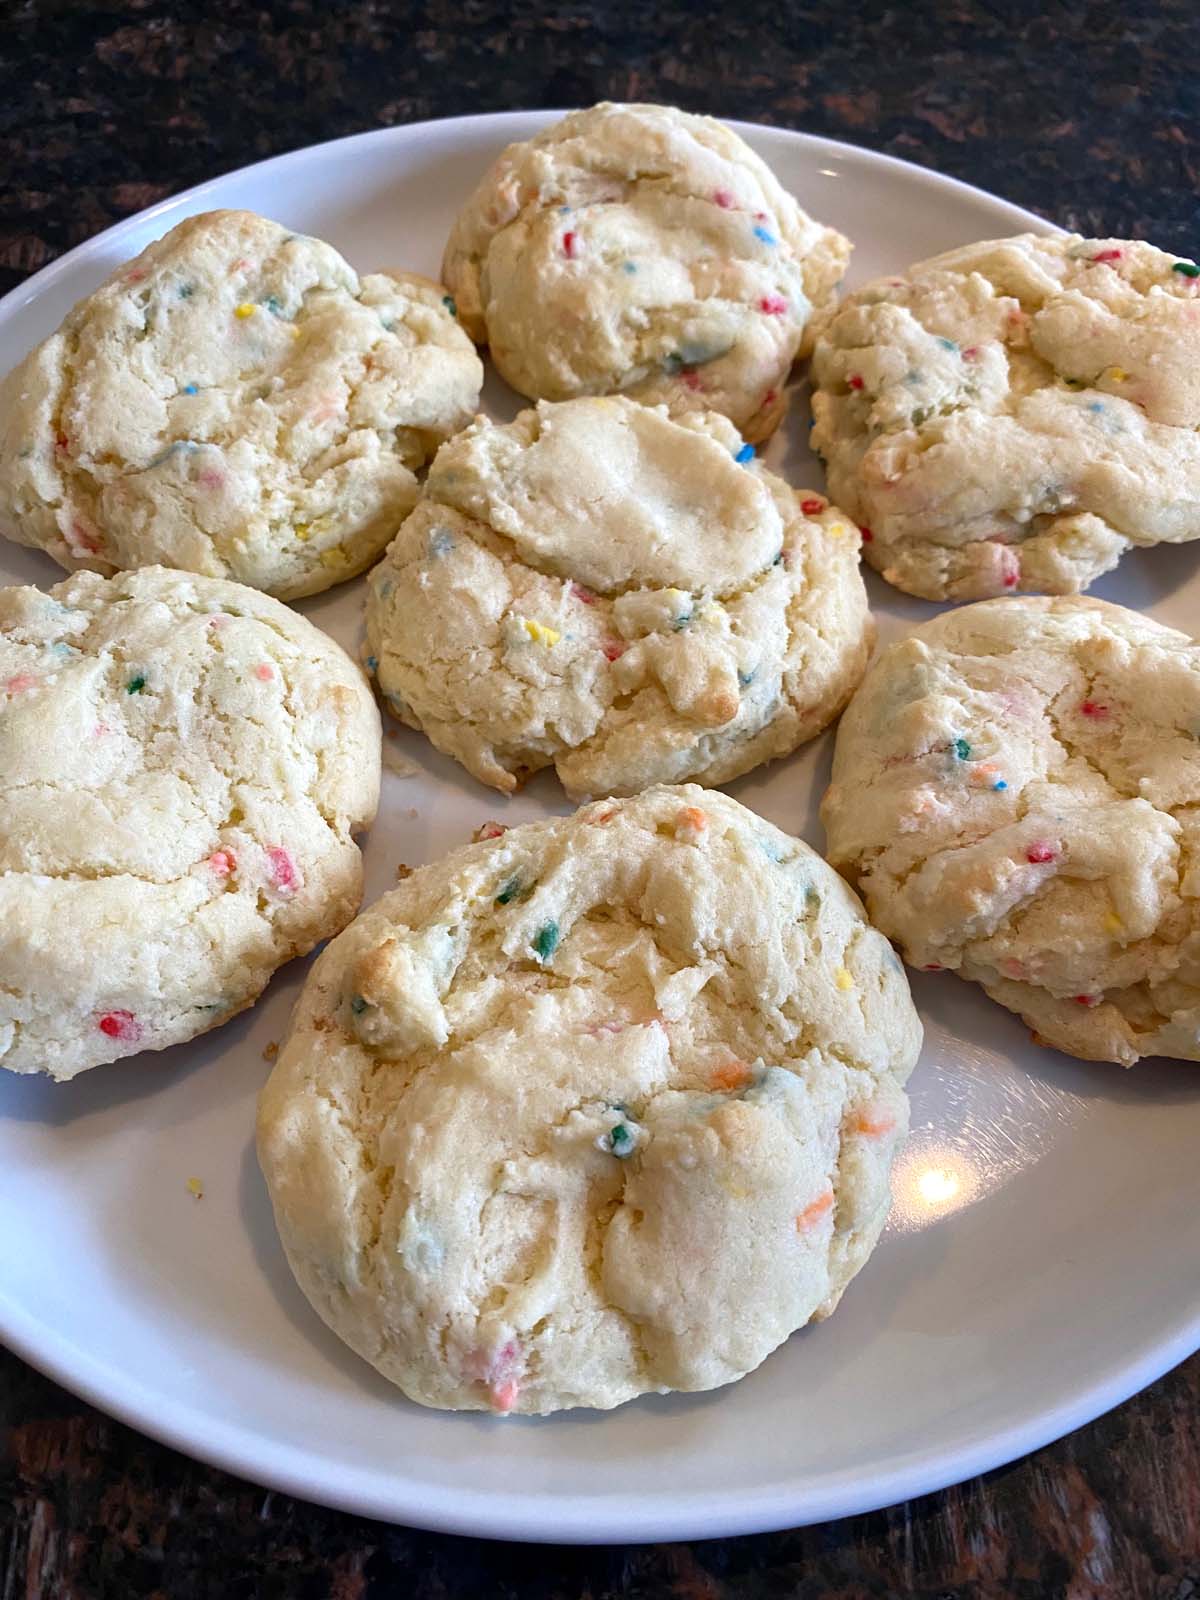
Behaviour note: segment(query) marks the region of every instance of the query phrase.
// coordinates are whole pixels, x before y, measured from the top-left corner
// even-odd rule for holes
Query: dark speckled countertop
[[[7,289],[96,231],[180,188],[261,157],[362,129],[457,113],[643,98],[845,138],[962,177],[1084,232],[1142,236],[1189,256],[1200,246],[1200,8],[1191,0],[1126,5],[992,0],[856,5],[664,0],[657,5],[430,0],[404,7],[377,0],[292,0],[271,6],[11,0],[0,8],[0,289]],[[506,1546],[389,1528],[294,1501],[201,1466],[108,1420],[0,1351],[0,1600],[145,1596],[198,1600],[285,1596],[425,1600],[446,1596],[620,1597],[977,1600],[1193,1600],[1200,1595],[1200,1356],[1106,1418],[988,1478],[875,1515],[770,1536],[606,1550]]]

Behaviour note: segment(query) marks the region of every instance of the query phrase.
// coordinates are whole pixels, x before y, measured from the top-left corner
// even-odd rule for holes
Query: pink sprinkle
[[[229,272],[231,273],[239,271],[243,271],[249,268],[250,262],[245,258],[239,258],[230,263]]]
[[[1109,714],[1109,709],[1107,705],[1095,702],[1089,699],[1081,703],[1079,710],[1084,716],[1099,720],[1107,718]]]
[[[768,389],[765,393],[763,399],[763,403],[766,407],[774,404],[777,398],[777,392],[773,389]]]
[[[576,244],[577,236],[574,231],[568,231],[563,234],[562,241],[562,246],[564,254],[568,259],[576,259]]]
[[[570,591],[573,596],[582,603],[589,606],[594,604],[596,600],[596,596],[589,590],[580,584],[573,582],[570,587]]]
[[[724,209],[732,209],[735,205],[735,201],[732,193],[725,189],[719,189],[714,192],[713,197],[715,204]]]
[[[279,846],[267,847],[267,855],[270,863],[273,882],[281,892],[293,893],[299,885],[299,876],[294,860],[287,850]]]
[[[99,541],[79,519],[75,518],[71,522],[69,530],[65,535],[65,542],[73,555],[97,553],[99,546]]]
[[[818,497],[808,497],[801,501],[800,511],[806,516],[817,515],[825,509],[825,501]]]
[[[520,1391],[520,1384],[514,1379],[510,1379],[502,1383],[492,1385],[490,1392],[491,1403],[495,1410],[502,1413],[510,1412],[515,1405]]]
[[[143,268],[135,268],[125,275],[124,281],[129,284],[133,284],[143,281],[147,276],[147,271]]]
[[[1005,958],[1002,964],[1003,968],[1008,976],[1016,980],[1023,980],[1026,975],[1026,970],[1022,962],[1015,958]]]
[[[700,375],[693,369],[685,368],[681,373],[681,380],[690,390],[699,391],[705,387]]]
[[[624,654],[628,647],[623,640],[609,639],[604,641],[602,648],[604,655],[609,662],[615,662]]]
[[[109,725],[103,721],[99,721],[94,725],[93,732],[93,736],[98,737],[102,737],[108,735],[112,731]]]
[[[1121,259],[1123,253],[1121,249],[1114,248],[1099,252],[1090,259],[1094,263],[1103,263]]]
[[[9,678],[4,685],[9,694],[14,695],[33,688],[38,681],[35,676],[27,673],[22,673]]]
[[[973,346],[962,349],[962,358],[968,361],[975,360],[978,355],[978,347]]]
[[[873,542],[873,532],[870,527],[860,525],[859,532],[864,543]]]
[[[225,479],[222,473],[212,468],[206,468],[197,475],[197,481],[200,486],[214,490],[223,487]]]
[[[268,663],[259,663],[254,669],[254,676],[261,681],[266,682],[271,681],[274,676],[274,670]]]
[[[861,375],[855,374],[849,377],[848,382],[850,389],[857,391],[861,391],[864,387],[864,381]]]
[[[767,214],[761,211],[757,211],[753,214],[755,220],[759,222],[765,222],[767,219]]]
[[[142,1028],[133,1013],[126,1010],[118,1010],[102,1015],[98,1021],[98,1028],[108,1037],[125,1042],[138,1042],[142,1036]]]
[[[770,315],[784,315],[788,308],[788,302],[781,296],[777,294],[760,297],[758,304],[758,308],[762,313]]]
[[[1045,842],[1036,842],[1029,847],[1026,853],[1026,860],[1032,864],[1042,864],[1054,861],[1057,857],[1057,850],[1052,844]]]
[[[236,859],[233,853],[226,849],[220,849],[212,853],[208,859],[208,865],[220,878],[228,877],[236,868]]]

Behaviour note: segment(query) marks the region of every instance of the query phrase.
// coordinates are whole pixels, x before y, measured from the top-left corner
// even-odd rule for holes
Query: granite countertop
[[[458,0],[390,6],[382,0],[287,0],[269,6],[19,0],[7,6],[0,72],[0,162],[11,178],[0,198],[0,289],[6,290],[97,230],[185,186],[264,156],[362,129],[457,113],[640,98],[817,132],[889,152],[981,185],[1083,232],[1140,236],[1190,256],[1200,244],[1200,13],[1192,0],[1158,0],[1132,7],[1019,0],[935,0],[923,5],[714,5]],[[198,1465],[104,1417],[0,1351],[2,1597],[319,1597],[564,1596],[795,1597],[812,1600],[915,1596],[923,1600],[1187,1600],[1200,1594],[1200,1356],[1108,1416],[1022,1461],[964,1486],[871,1516],[771,1536],[609,1550],[542,1549],[414,1533],[315,1508]]]

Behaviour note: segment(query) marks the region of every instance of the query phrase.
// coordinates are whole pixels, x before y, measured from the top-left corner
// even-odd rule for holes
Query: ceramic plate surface
[[[912,1084],[914,1133],[898,1167],[893,1218],[879,1248],[831,1321],[798,1334],[739,1385],[699,1396],[646,1398],[610,1413],[505,1420],[428,1411],[409,1403],[329,1334],[292,1283],[251,1146],[254,1099],[306,968],[286,968],[253,1010],[196,1043],[98,1070],[65,1085],[0,1076],[0,1338],[54,1378],[147,1433],[269,1486],[380,1518],[438,1529],[520,1539],[615,1541],[728,1535],[832,1518],[895,1502],[1003,1463],[1098,1415],[1200,1346],[1199,1068],[1155,1061],[1128,1072],[1035,1049],[1021,1023],[953,976],[913,978],[928,1040]],[[190,212],[244,206],[333,241],[359,270],[402,265],[435,275],[453,214],[502,145],[551,121],[550,113],[515,113],[384,130],[297,152],[213,181],[105,232],[42,272],[0,304],[0,368],[6,369],[115,267]],[[963,242],[1048,225],[987,194],[878,155],[781,130],[740,129],[809,211],[856,240],[852,284]],[[368,899],[390,887],[398,861],[418,864],[464,842],[486,817],[513,822],[571,809],[545,775],[510,802],[483,788],[412,733],[387,744],[419,764],[419,776],[386,775],[381,815],[366,844]],[[1130,554],[1094,591],[1185,629],[1200,618],[1200,545]],[[790,760],[728,786],[738,799],[821,849],[816,807],[828,775],[828,737]],[[766,459],[798,484],[821,486],[820,468],[805,446],[807,411],[802,395]],[[358,644],[362,579],[299,606],[351,650]],[[938,609],[900,595],[867,573],[884,641]],[[0,541],[0,581],[51,586],[64,576],[47,558]],[[490,377],[484,404],[497,417],[515,413],[516,397]]]

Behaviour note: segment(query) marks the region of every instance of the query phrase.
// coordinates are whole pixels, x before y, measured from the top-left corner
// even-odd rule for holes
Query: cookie
[[[457,218],[446,248],[442,270],[465,326],[477,341],[487,343],[500,374],[523,395],[554,401],[623,391],[648,404],[667,403],[674,411],[713,410],[728,416],[751,441],[764,439],[786,412],[785,379],[804,342],[810,314],[829,306],[852,247],[839,233],[809,218],[744,142],[721,122],[664,106],[603,104],[569,115],[533,139],[507,147]]]
[[[822,806],[830,859],[858,887],[877,926],[897,941],[913,966],[957,972],[1026,1020],[1038,1040],[1078,1057],[1132,1064],[1148,1054],[1200,1061],[1200,644],[1143,616],[1100,601],[1064,598],[996,600],[940,616],[882,653],[839,724],[831,787]]]
[[[1031,234],[967,246],[915,266],[904,276],[879,280],[845,300],[819,338],[813,361],[813,446],[826,460],[830,493],[872,534],[864,553],[890,583],[928,599],[968,600],[1031,590],[1064,595],[1085,589],[1132,547],[1200,538],[1200,269],[1142,242]]]
[[[620,396],[540,404],[504,427],[481,418],[438,451],[419,504],[370,578],[367,606],[368,662],[389,708],[482,781],[510,793],[532,772],[552,764],[571,797],[637,791],[655,782],[722,782],[795,748],[833,720],[865,670],[872,634],[854,524],[818,496],[796,492],[759,465],[732,425],[715,413],[672,417]]]
[[[375,815],[380,775],[380,719],[362,673],[326,635],[282,604],[237,584],[153,567],[108,579],[81,573],[46,593],[30,586],[0,589],[0,1067],[66,1080],[92,1066],[193,1038],[251,1004],[280,965],[346,925],[360,904],[363,868],[352,834]]]
[[[409,274],[358,276],[332,247],[248,212],[222,211],[191,217],[122,266],[0,385],[0,534],[46,551],[64,567],[104,573],[155,564],[236,580],[287,599],[319,592],[366,568],[376,558],[417,499],[416,473],[442,440],[468,421],[478,402],[483,369],[441,286]]]
[[[888,1209],[891,1160],[908,1124],[904,1084],[920,1049],[921,1031],[900,963],[841,880],[810,850],[723,795],[688,786],[663,788],[503,832],[417,871],[331,943],[312,971],[258,1109],[258,1147],[282,1241],[299,1284],[330,1328],[412,1399],[432,1407],[540,1414],[574,1406],[610,1408],[644,1392],[709,1389],[739,1379],[807,1321],[828,1315],[875,1245]]]

